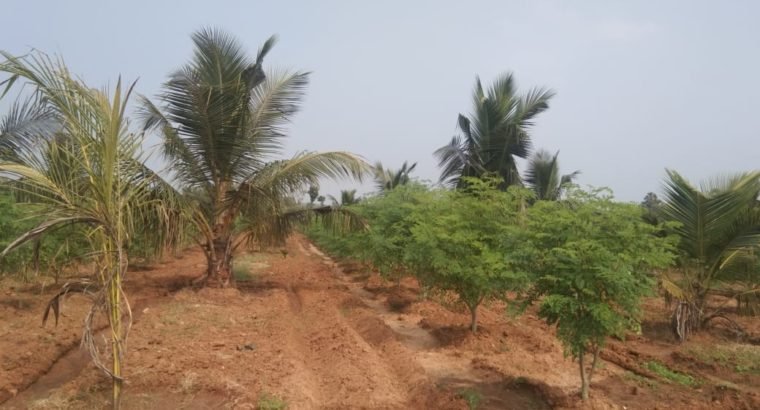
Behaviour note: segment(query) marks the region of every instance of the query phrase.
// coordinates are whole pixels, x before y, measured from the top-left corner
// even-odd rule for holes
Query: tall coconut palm
[[[512,72],[506,73],[498,77],[488,90],[484,90],[479,78],[476,79],[473,95],[473,111],[469,116],[459,115],[457,124],[462,134],[453,137],[449,143],[434,152],[442,169],[441,181],[453,186],[461,186],[462,177],[480,176],[486,173],[494,174],[505,180],[501,188],[522,183],[516,164],[516,158],[525,158],[530,154],[531,146],[530,130],[537,116],[549,107],[548,103],[555,93],[551,90],[536,87],[527,93],[519,96]]]
[[[580,173],[580,171],[575,171],[569,174],[563,175],[560,174],[558,159],[559,151],[553,155],[549,152],[545,150],[538,150],[530,157],[526,172],[525,181],[528,187],[534,191],[537,200],[556,200],[560,199],[566,187],[571,184]]]
[[[374,167],[375,180],[378,190],[382,192],[390,191],[399,186],[407,184],[411,179],[410,174],[416,167],[417,163],[412,163],[410,166],[406,160],[400,169],[396,170],[389,168],[384,168],[381,162],[377,162]]]
[[[677,172],[669,170],[665,186],[665,203],[661,211],[667,219],[678,223],[674,229],[680,240],[679,247],[683,257],[681,278],[664,277],[662,283],[667,293],[678,302],[673,315],[674,332],[679,340],[685,340],[690,332],[697,330],[711,319],[718,316],[719,312],[707,313],[707,298],[719,289],[724,280],[729,278],[733,266],[760,245],[760,214],[756,206],[756,200],[760,191],[760,172],[745,173],[727,178],[717,178],[698,188],[692,185]]]
[[[63,62],[37,53],[19,59],[3,52],[6,61],[0,63],[0,72],[9,76],[4,83],[9,87],[18,80],[25,83],[26,90],[33,91],[30,99],[12,108],[4,123],[1,145],[14,148],[0,158],[0,174],[4,175],[8,186],[39,203],[42,210],[38,216],[43,222],[8,245],[0,257],[29,241],[35,240],[49,232],[67,225],[79,224],[84,237],[89,241],[95,270],[92,278],[66,284],[60,294],[50,302],[44,318],[53,309],[57,320],[60,300],[66,293],[78,291],[92,298],[93,306],[85,321],[82,344],[89,350],[97,366],[112,377],[113,383],[113,407],[118,408],[122,382],[122,363],[124,348],[131,321],[130,307],[121,286],[128,268],[128,246],[145,222],[159,231],[172,232],[163,216],[171,214],[166,210],[177,207],[171,198],[163,198],[163,181],[143,165],[140,156],[142,135],[130,132],[125,112],[131,91],[123,89],[120,80],[112,92],[90,88],[70,75]],[[110,328],[110,367],[103,363],[94,331],[94,320],[99,312],[104,312]]]
[[[308,80],[308,73],[263,70],[263,60],[275,44],[274,36],[265,41],[255,58],[249,58],[235,39],[218,30],[204,29],[192,34],[195,50],[190,62],[170,76],[156,106],[144,98],[143,113],[146,129],[159,129],[163,136],[163,153],[184,189],[202,193],[204,199],[199,202],[194,220],[203,236],[202,243],[208,262],[206,283],[211,286],[227,286],[231,284],[231,270],[235,221],[249,209],[269,209],[273,212],[268,219],[247,219],[252,223],[264,224],[284,216],[279,210],[282,198],[318,182],[319,178],[359,177],[368,170],[367,163],[348,152],[300,153],[289,159],[272,160],[282,149],[286,135],[285,126],[299,109]]]

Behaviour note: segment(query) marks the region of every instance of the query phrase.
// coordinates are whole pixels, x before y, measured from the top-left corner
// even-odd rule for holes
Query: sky
[[[580,170],[579,184],[611,187],[620,200],[640,201],[648,191],[659,193],[666,168],[674,169],[695,182],[716,175],[760,168],[760,74],[760,1],[508,1],[233,1],[187,0],[180,2],[132,0],[50,1],[4,0],[0,28],[0,49],[16,54],[26,53],[31,47],[63,56],[70,68],[92,86],[114,84],[119,75],[128,80],[138,79],[137,92],[154,97],[168,74],[190,58],[192,47],[189,34],[207,25],[220,28],[235,36],[253,55],[266,38],[276,33],[280,40],[265,62],[271,67],[312,71],[311,82],[303,110],[293,120],[284,156],[300,151],[344,150],[397,169],[404,161],[417,162],[416,177],[435,182],[440,174],[432,152],[455,136],[457,114],[470,112],[472,86],[477,75],[487,84],[501,73],[512,70],[522,91],[538,85],[557,91],[548,111],[539,116],[531,133],[535,147],[558,152],[563,173]],[[357,187],[353,182],[325,183],[322,192],[334,194],[340,188]],[[366,183],[359,192],[372,190]]]

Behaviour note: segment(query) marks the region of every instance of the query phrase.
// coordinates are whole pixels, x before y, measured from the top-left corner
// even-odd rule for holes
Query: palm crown
[[[484,89],[478,77],[473,92],[473,111],[469,116],[459,115],[457,124],[462,134],[453,137],[449,143],[434,152],[442,169],[441,181],[454,186],[461,185],[462,177],[480,176],[486,173],[496,174],[504,180],[503,187],[522,183],[516,164],[516,158],[526,158],[529,154],[532,146],[529,131],[536,116],[549,108],[548,103],[555,93],[551,90],[536,87],[523,95],[518,95],[513,75],[506,73],[497,78],[488,90]]]

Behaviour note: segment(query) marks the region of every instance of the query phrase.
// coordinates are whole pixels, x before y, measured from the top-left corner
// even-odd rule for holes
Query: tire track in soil
[[[382,349],[364,338],[360,329],[354,328],[341,307],[341,301],[346,298],[346,288],[333,285],[327,281],[317,279],[304,272],[294,272],[294,267],[285,262],[283,269],[300,276],[283,284],[289,310],[282,317],[288,328],[283,346],[288,348],[287,356],[296,358],[293,363],[297,369],[285,382],[290,385],[298,383],[298,389],[290,389],[294,397],[293,408],[350,408],[395,409],[408,408],[408,379],[385,360]],[[298,241],[298,247],[304,257],[310,256]]]
[[[376,295],[363,288],[362,282],[353,280],[337,263],[307,240],[305,247],[299,240],[298,245],[299,250],[309,256],[320,258],[322,263],[330,268],[336,281],[347,288],[349,292],[369,308],[389,328],[397,335],[397,339],[412,353],[413,358],[437,387],[460,391],[472,389],[480,393],[482,400],[477,408],[484,409],[547,409],[551,408],[541,396],[530,386],[516,386],[506,382],[501,374],[487,368],[477,368],[473,366],[473,357],[463,354],[442,350],[440,341],[427,330],[419,326],[422,316],[406,313],[394,312],[381,301],[376,299]]]

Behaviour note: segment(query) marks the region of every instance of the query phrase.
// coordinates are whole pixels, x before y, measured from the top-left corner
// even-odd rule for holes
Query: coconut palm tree
[[[332,195],[327,195],[333,204],[333,207],[339,207],[352,205],[357,203],[361,200],[356,196],[357,190],[355,189],[351,190],[340,190],[340,200]]]
[[[124,89],[120,80],[113,91],[92,89],[73,77],[61,60],[54,60],[41,53],[34,53],[20,59],[2,52],[5,61],[0,64],[0,72],[9,76],[4,82],[9,89],[17,80],[24,82],[25,90],[32,91],[30,99],[13,106],[5,120],[0,145],[13,148],[4,152],[0,161],[0,174],[6,177],[5,184],[10,188],[39,203],[41,223],[9,244],[0,257],[24,244],[62,227],[76,224],[81,225],[81,232],[90,245],[94,268],[93,277],[79,282],[69,282],[49,304],[44,316],[52,309],[57,319],[61,298],[70,292],[80,292],[92,298],[93,306],[86,318],[82,343],[90,352],[96,366],[111,376],[113,383],[113,406],[118,409],[122,383],[122,363],[124,346],[131,321],[131,313],[122,285],[129,264],[128,247],[144,223],[162,232],[175,232],[169,225],[171,218],[163,218],[179,207],[173,198],[163,196],[171,193],[160,178],[144,166],[140,156],[142,135],[130,131],[125,113],[132,87]],[[110,367],[103,362],[94,333],[94,321],[99,312],[104,312],[110,328]]]
[[[580,171],[575,171],[569,174],[563,175],[560,174],[558,159],[559,151],[553,155],[545,150],[538,150],[530,157],[526,173],[525,180],[527,186],[533,190],[537,200],[556,200],[560,199],[566,187],[571,184],[580,173]]]
[[[417,162],[410,165],[405,161],[400,169],[396,170],[388,168],[384,168],[381,162],[377,162],[374,167],[375,179],[376,185],[379,191],[384,192],[390,191],[398,186],[405,185],[411,180],[410,175],[412,171],[416,168]]]
[[[476,79],[473,95],[473,110],[469,116],[459,115],[457,124],[462,134],[453,137],[449,143],[435,151],[434,155],[438,158],[442,172],[439,180],[453,186],[461,186],[462,177],[479,177],[486,173],[495,174],[504,180],[501,188],[522,183],[516,164],[516,158],[526,158],[531,152],[531,140],[529,132],[537,116],[549,107],[548,103],[555,93],[551,89],[535,88],[524,94],[519,96],[512,72],[506,73],[498,77],[488,90],[484,89],[479,78]]]
[[[218,30],[204,29],[192,34],[195,50],[191,61],[170,76],[156,105],[144,98],[142,112],[146,130],[155,129],[162,132],[164,157],[171,165],[178,183],[185,189],[203,193],[197,204],[194,221],[202,235],[201,241],[208,263],[205,281],[210,286],[229,286],[232,279],[231,270],[235,221],[248,210],[271,209],[270,218],[246,218],[249,223],[276,223],[277,218],[287,217],[280,206],[283,198],[317,183],[320,178],[361,177],[369,168],[363,160],[348,152],[300,153],[288,159],[273,160],[282,150],[286,133],[285,126],[299,109],[308,81],[308,72],[264,71],[263,60],[275,44],[274,36],[265,41],[255,58],[250,59],[236,39]],[[259,233],[268,231],[256,228]]]
[[[735,266],[760,246],[760,215],[756,203],[760,188],[760,172],[745,173],[726,178],[717,178],[697,188],[676,172],[669,170],[665,185],[665,203],[661,210],[665,218],[678,223],[674,229],[679,239],[679,248],[682,253],[682,278],[673,278],[665,275],[662,280],[664,290],[677,302],[673,315],[673,330],[679,340],[685,340],[691,332],[699,329],[712,319],[721,316],[719,311],[709,313],[707,303],[708,296],[720,291],[724,281],[729,279]]]

